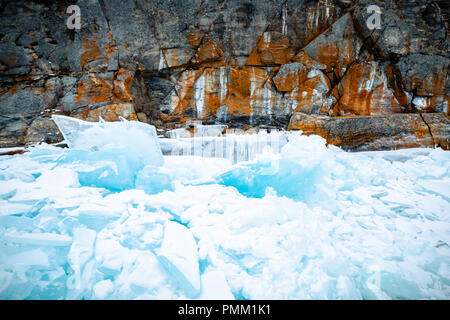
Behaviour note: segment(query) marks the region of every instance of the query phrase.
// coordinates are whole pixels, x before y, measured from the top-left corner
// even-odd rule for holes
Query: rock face
[[[341,146],[345,149],[350,150],[366,151],[371,150],[389,150],[396,149],[400,147],[433,147],[435,142],[428,127],[419,114],[394,114],[378,116],[344,117],[322,117],[318,118],[300,113],[295,113],[291,119],[290,126],[293,129],[301,129],[306,133],[317,134],[325,138],[328,143]],[[450,141],[444,137],[443,140],[447,145]],[[438,133],[439,128],[434,133]]]
[[[308,0],[208,0],[69,0],[57,1],[5,0],[0,3],[0,147],[10,147],[38,141],[55,142],[62,140],[57,128],[49,119],[50,114],[63,114],[90,121],[113,121],[121,117],[151,123],[161,129],[181,128],[195,120],[206,124],[226,124],[231,128],[249,129],[253,127],[299,130],[324,136],[329,142],[351,150],[366,150],[438,145],[449,149],[450,57],[448,47],[448,5],[446,1]],[[65,25],[71,14],[66,9],[75,3],[81,10],[81,28],[72,30]],[[373,13],[366,11],[369,5],[377,5],[381,10],[380,29],[370,29],[367,23]]]

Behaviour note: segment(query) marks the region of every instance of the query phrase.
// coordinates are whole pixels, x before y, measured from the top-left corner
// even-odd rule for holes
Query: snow
[[[223,272],[215,270],[209,271],[204,273],[201,278],[202,293],[198,300],[234,300],[234,297],[227,283],[226,278]]]
[[[93,246],[95,241],[96,231],[85,228],[78,228],[73,231],[74,236],[74,240],[69,252],[68,257],[68,262],[71,264],[72,268],[80,268],[92,257],[93,253]]]
[[[446,179],[445,181],[433,181],[426,180],[424,181],[420,181],[420,185],[428,191],[428,192],[435,193],[440,196],[446,199],[446,200],[450,200],[450,179]]]
[[[69,246],[72,242],[72,238],[66,235],[63,235],[51,233],[20,233],[14,232],[12,233],[5,233],[2,238],[3,241],[18,244],[25,244],[44,247],[47,246]]]
[[[198,154],[162,156],[156,146],[166,140],[194,145],[195,138],[157,139],[154,129],[128,122],[86,124],[68,120],[65,137],[71,147],[64,149],[44,144],[29,147],[29,152],[21,155],[0,157],[0,299],[431,299],[450,299],[450,153],[439,149],[415,149],[377,152],[347,153],[336,147],[326,145],[322,137],[283,133],[203,137]],[[142,139],[126,140],[138,131]],[[217,145],[223,145],[222,153],[216,151]],[[224,144],[210,144],[220,139]]]
[[[109,280],[103,280],[96,283],[93,289],[94,293],[94,298],[97,299],[103,300],[107,298],[109,294],[113,291],[114,287],[112,281],[108,279]]]
[[[200,293],[200,277],[199,272],[197,246],[190,230],[177,222],[169,221],[165,223],[164,233],[164,237],[161,248],[159,250],[158,257],[162,264],[173,277],[177,284],[183,291],[188,296],[192,298],[196,296]]]

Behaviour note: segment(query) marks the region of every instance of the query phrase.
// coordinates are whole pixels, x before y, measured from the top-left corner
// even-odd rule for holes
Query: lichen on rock
[[[367,123],[361,116],[394,117],[406,114],[404,119],[432,117],[440,136],[446,136],[449,129],[448,119],[431,113],[449,114],[450,85],[448,47],[448,10],[443,1],[416,0],[405,2],[354,0],[290,0],[281,2],[272,0],[242,2],[237,0],[135,1],[76,0],[82,12],[82,29],[76,30],[66,29],[67,16],[65,9],[74,1],[60,1],[54,5],[45,1],[5,0],[0,6],[0,148],[41,141],[54,142],[61,138],[57,130],[46,122],[51,114],[63,114],[94,122],[100,117],[113,122],[120,117],[148,122],[163,130],[178,128],[197,120],[205,124],[225,124],[232,128],[248,129],[253,128],[304,129],[307,123],[290,117],[304,113],[312,118],[329,117],[355,117],[350,123]],[[378,5],[383,13],[381,29],[370,30],[367,25],[369,5]],[[395,143],[396,148],[423,144],[417,135],[417,143]],[[345,141],[358,140],[357,133],[346,131]],[[340,140],[330,135],[329,140],[340,146]],[[381,144],[366,143],[373,148],[384,148]],[[416,130],[401,125],[405,133]],[[436,137],[444,147],[447,140]]]

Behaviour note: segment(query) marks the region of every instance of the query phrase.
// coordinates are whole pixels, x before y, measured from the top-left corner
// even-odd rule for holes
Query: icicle
[[[167,68],[167,66],[164,55],[163,54],[162,50],[160,50],[160,58],[159,62],[158,71],[159,71],[163,69]]]
[[[194,86],[194,98],[196,110],[197,117],[201,118],[203,116],[204,112],[204,106],[205,86],[205,77],[203,73],[198,80],[196,82]]]
[[[163,151],[163,155],[175,155],[184,156],[191,155],[201,157],[209,157],[224,158],[229,160],[234,164],[239,162],[255,160],[258,156],[266,152],[279,153],[288,140],[285,132],[273,132],[269,133],[264,130],[260,130],[251,134],[245,133],[241,130],[232,130],[226,135],[220,134],[227,127],[224,125],[210,125],[212,126],[196,125],[195,130],[194,137],[188,138],[184,134],[178,135],[178,130],[183,130],[188,131],[185,129],[175,129],[166,136],[167,139],[162,139]]]
[[[221,104],[223,100],[224,102],[227,92],[227,71],[225,67],[221,67],[220,70],[220,98]]]
[[[287,34],[287,21],[286,23],[287,17],[287,4],[284,4],[282,10],[282,22],[283,20],[282,27],[282,33],[285,37]]]

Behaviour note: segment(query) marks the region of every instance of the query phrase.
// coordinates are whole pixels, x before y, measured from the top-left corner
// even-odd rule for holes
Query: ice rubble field
[[[364,153],[347,153],[335,147],[327,147],[321,137],[290,134],[287,143],[278,154],[266,152],[253,161],[233,164],[228,160],[190,156],[162,156],[153,127],[123,122],[90,125],[80,122],[75,125],[63,117],[57,121],[71,148],[63,149],[43,144],[33,147],[25,155],[0,157],[0,299],[382,299],[410,299],[450,298],[450,153],[437,149],[413,149],[401,151]]]

